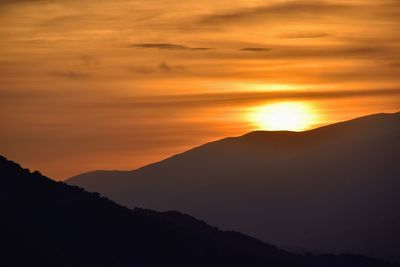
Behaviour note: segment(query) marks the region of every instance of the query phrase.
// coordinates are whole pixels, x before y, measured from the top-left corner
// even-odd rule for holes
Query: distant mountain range
[[[189,216],[176,212],[166,212],[162,213],[138,208],[133,210],[120,206],[96,193],[89,193],[80,188],[53,181],[37,172],[31,172],[0,156],[0,206],[1,210],[0,233],[1,239],[0,266],[5,267],[33,266],[48,267],[84,267],[108,267],[137,266],[144,267],[175,266],[202,266],[206,267],[234,266],[253,267],[257,266],[342,267],[371,267],[400,266],[373,259],[349,254],[337,256],[331,255],[313,256],[309,254],[303,256],[292,254],[236,232],[227,232],[221,231]]]
[[[227,138],[200,146],[183,153],[133,171],[96,171],[72,177],[67,183],[81,186],[88,190],[99,192],[119,203],[131,207],[139,206],[161,211],[176,210],[194,215],[222,228],[237,230],[294,251],[348,252],[389,259],[400,260],[400,113],[390,114],[376,114],[303,132],[253,132],[236,138]]]

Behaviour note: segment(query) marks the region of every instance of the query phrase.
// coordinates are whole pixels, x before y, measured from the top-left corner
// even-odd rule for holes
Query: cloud
[[[244,105],[276,100],[287,100],[291,99],[300,100],[312,100],[335,99],[380,96],[387,96],[400,97],[400,88],[390,89],[347,90],[337,91],[291,91],[243,92],[210,93],[196,94],[166,95],[143,97],[136,97],[128,99],[122,99],[119,101],[113,101],[112,104],[108,103],[97,103],[101,106],[116,107],[154,108],[168,108],[172,107],[177,108],[184,108],[207,107],[215,106],[238,105]]]
[[[3,88],[0,92],[0,101],[3,105],[11,100],[31,99],[34,98],[42,98],[50,95],[48,90],[34,90],[36,91],[30,90],[19,90],[9,89]]]
[[[389,63],[388,66],[394,68],[400,68],[400,62],[391,62],[393,63]]]
[[[141,66],[129,67],[128,69],[133,72],[141,74],[145,74],[164,73],[181,73],[187,70],[186,67],[179,65],[172,65],[166,62],[162,62],[156,67],[145,66]]]
[[[158,67],[158,69],[159,69],[164,72],[173,72],[178,71],[178,72],[186,70],[185,69],[185,67],[181,66],[176,66],[167,64],[166,62],[162,62]]]
[[[330,36],[329,34],[325,33],[291,33],[287,34],[281,35],[281,37],[289,39],[302,39],[317,38],[321,38]]]
[[[201,17],[198,23],[210,25],[218,24],[233,23],[256,20],[262,19],[263,20],[267,20],[273,16],[318,16],[322,14],[332,14],[338,11],[344,11],[352,7],[351,5],[339,4],[330,2],[312,1],[291,1],[287,2],[265,5],[249,8],[244,8],[229,12],[212,14]]]
[[[0,3],[1,4],[15,4],[26,3],[30,3],[43,2],[46,0],[1,0]]]
[[[91,68],[96,67],[100,65],[100,60],[98,58],[91,55],[83,55],[79,58],[81,61],[82,65],[88,68]]]
[[[134,66],[132,67],[128,67],[127,70],[135,73],[142,74],[149,74],[156,73],[157,71],[157,69],[153,67],[145,66]]]
[[[88,77],[89,76],[85,73],[73,71],[56,71],[54,72],[50,72],[51,75],[59,77],[66,79],[77,80],[84,79]]]
[[[258,52],[268,52],[272,50],[270,48],[256,47],[248,47],[246,48],[242,48],[239,50],[243,51]]]
[[[17,5],[28,4],[39,4],[47,2],[49,0],[0,0],[0,12],[6,12],[7,8],[9,8]]]
[[[334,57],[338,56],[359,57],[377,55],[386,55],[390,50],[389,48],[382,46],[364,46],[356,44],[352,46],[345,46],[311,47],[313,46],[307,47],[297,47],[292,49],[288,49],[286,52],[288,53],[287,57],[305,57],[309,56],[316,57]]]
[[[278,60],[285,59],[293,60],[307,58],[334,58],[341,57],[356,58],[363,57],[374,58],[391,57],[399,51],[395,48],[390,46],[385,46],[385,44],[373,44],[369,46],[365,46],[365,44],[354,43],[350,45],[326,45],[322,46],[312,45],[299,45],[295,46],[283,45],[281,46],[277,45],[266,48],[264,44],[257,44],[253,47],[247,47],[239,49],[239,51],[258,52],[268,52],[268,60],[276,59]],[[253,58],[258,60],[261,56],[257,53],[251,54],[253,55],[247,54],[245,55],[247,59]],[[232,58],[235,58],[241,55],[231,54]],[[264,59],[266,55],[262,54],[262,58]]]
[[[212,48],[202,47],[191,47],[183,45],[166,43],[138,43],[140,44],[136,44],[130,45],[130,47],[139,48],[157,49],[168,50],[177,50],[196,51],[200,51],[209,50]]]

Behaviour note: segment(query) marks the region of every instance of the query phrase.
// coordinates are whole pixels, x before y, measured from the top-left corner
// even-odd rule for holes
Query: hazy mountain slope
[[[178,210],[202,218],[215,225],[244,232],[287,248],[323,251],[349,251],[368,255],[400,260],[400,216],[398,211],[400,180],[400,113],[392,114],[377,114],[304,132],[253,132],[237,138],[228,138],[204,145],[162,161],[134,171],[126,172],[100,171],[72,177],[67,183],[80,185],[90,190],[98,191],[118,202],[132,207],[143,206],[158,210]]]
[[[236,232],[223,232],[187,215],[172,211],[163,213],[141,209],[129,210],[101,197],[96,193],[88,193],[79,188],[53,181],[36,172],[32,173],[0,156],[0,206],[2,213],[2,219],[0,224],[1,246],[0,266],[8,267],[15,266],[97,266],[111,266],[115,267],[126,266],[249,266],[350,267],[371,267],[400,266],[378,260],[347,254],[339,255],[303,256],[292,254]]]

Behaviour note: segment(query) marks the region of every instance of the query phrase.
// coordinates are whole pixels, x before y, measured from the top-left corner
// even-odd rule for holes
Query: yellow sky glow
[[[255,123],[259,125],[260,130],[279,131],[283,130],[294,131],[298,131],[307,130],[316,123],[317,119],[317,115],[313,109],[308,104],[300,102],[278,102],[259,107],[251,116]]]

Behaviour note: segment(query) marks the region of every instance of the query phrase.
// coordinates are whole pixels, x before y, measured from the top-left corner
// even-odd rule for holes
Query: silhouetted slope
[[[162,213],[141,209],[130,210],[101,197],[96,193],[88,193],[81,189],[48,179],[37,172],[32,173],[16,164],[0,156],[0,201],[2,216],[0,227],[1,245],[0,267],[21,266],[86,266],[111,266],[115,267],[124,266],[313,266],[362,267],[399,266],[359,256],[347,255],[302,256],[291,254],[236,232],[223,232],[191,217],[177,212],[168,212]]]
[[[173,213],[164,214],[142,209],[129,210],[95,194],[90,194],[77,187],[72,187],[60,182],[58,183],[42,176],[38,172],[32,173],[1,157],[0,161],[1,179],[2,241],[6,251],[0,260],[4,261],[4,256],[15,266],[31,266],[40,263],[41,266],[131,266],[136,263],[140,266],[208,266],[232,265],[237,266],[249,266],[258,262],[281,262],[292,261],[291,255],[253,239],[235,233],[221,232],[189,216]],[[254,247],[264,252],[267,257],[256,253],[240,253],[241,240],[235,241],[237,235]],[[183,227],[170,222],[179,221],[182,216],[185,225],[193,225],[196,231],[192,233],[191,227]]]
[[[160,162],[130,172],[97,171],[73,177],[67,182],[100,192],[118,202],[131,207],[142,206],[158,210],[177,210],[192,214],[220,227],[238,230],[287,248],[316,251],[349,251],[371,256],[400,260],[400,218],[398,211],[400,180],[400,113],[392,114],[377,114],[327,126],[306,132],[253,132],[237,138],[227,138],[198,147]]]

